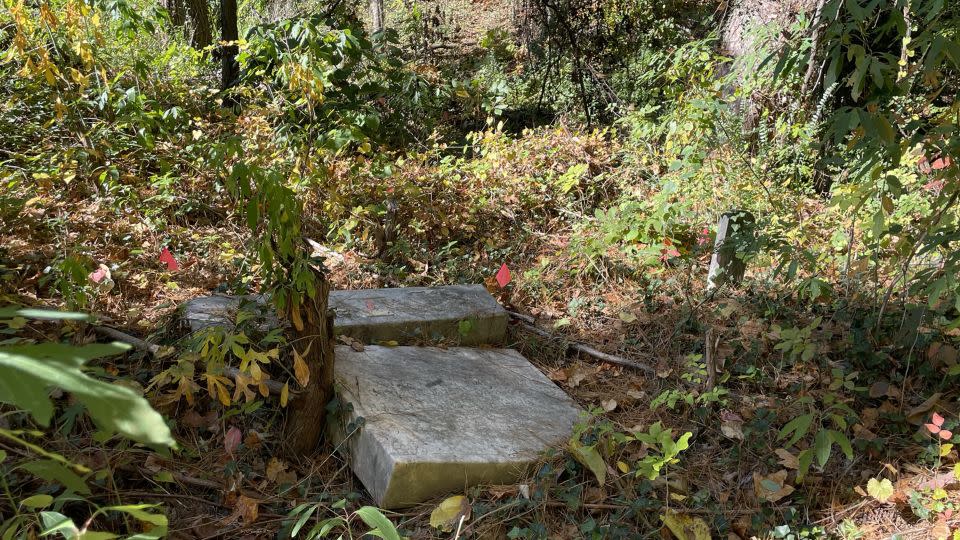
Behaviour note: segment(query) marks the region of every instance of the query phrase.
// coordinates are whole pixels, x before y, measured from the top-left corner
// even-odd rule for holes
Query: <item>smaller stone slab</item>
[[[329,303],[335,314],[335,332],[339,335],[343,334],[365,343],[388,342],[394,341],[398,343],[443,342],[462,345],[499,344],[505,340],[508,320],[508,314],[482,285],[453,285],[437,287],[416,287],[331,291]],[[212,326],[232,327],[236,312],[243,300],[252,309],[259,311],[258,320],[262,328],[276,328],[279,323],[273,313],[263,313],[264,308],[269,308],[265,296],[215,296],[195,298],[185,304],[184,317],[193,332]]]
[[[463,493],[470,485],[513,483],[521,479],[547,449],[567,442],[580,413],[574,401],[516,351],[501,349],[367,346],[361,353],[345,345],[336,348],[335,372],[342,404],[352,405],[333,417],[330,431],[336,444],[344,451],[355,474],[370,492],[378,506],[389,509],[406,507],[448,493]]]

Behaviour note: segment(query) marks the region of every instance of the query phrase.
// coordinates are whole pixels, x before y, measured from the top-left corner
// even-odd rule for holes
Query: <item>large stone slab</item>
[[[500,484],[518,481],[545,450],[568,440],[580,411],[570,398],[516,351],[500,349],[368,346],[361,353],[345,346],[336,348],[336,375],[342,403],[352,404],[333,419],[330,432],[347,455],[352,468],[381,508],[403,508],[446,493],[462,493],[469,486],[483,483]]]
[[[482,285],[455,285],[436,287],[417,287],[331,291],[329,304],[336,312],[335,333],[344,334],[366,343],[384,342],[413,343],[426,341],[468,345],[503,343],[506,335],[508,314]],[[211,296],[192,299],[184,305],[184,318],[194,332],[215,325],[232,326],[235,314],[242,301],[255,310],[266,312],[259,318],[262,329],[276,327],[279,323],[269,311],[265,298],[261,296]]]

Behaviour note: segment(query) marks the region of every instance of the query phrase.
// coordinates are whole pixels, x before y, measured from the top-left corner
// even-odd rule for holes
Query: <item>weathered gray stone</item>
[[[712,291],[721,285],[728,284],[737,285],[743,278],[746,267],[745,261],[740,256],[737,250],[744,250],[751,245],[754,232],[755,218],[750,212],[738,210],[732,210],[721,215],[718,224],[716,239],[707,278],[707,290]]]
[[[437,287],[417,287],[331,291],[330,305],[336,312],[335,333],[344,334],[365,343],[387,342],[410,343],[426,341],[468,345],[501,343],[505,340],[508,314],[481,285],[456,285]],[[264,296],[212,296],[193,299],[185,304],[184,317],[193,332],[216,325],[232,327],[235,313],[243,298],[249,300],[248,305],[265,307],[267,312],[260,320],[263,328],[277,327],[279,321],[271,314]]]
[[[467,487],[484,483],[500,484],[518,481],[545,450],[568,440],[580,413],[574,401],[517,352],[503,349],[368,346],[361,353],[343,345],[336,349],[336,375],[342,404],[352,404],[333,419],[330,432],[348,457],[353,470],[381,508],[401,508],[447,493],[463,492]]]

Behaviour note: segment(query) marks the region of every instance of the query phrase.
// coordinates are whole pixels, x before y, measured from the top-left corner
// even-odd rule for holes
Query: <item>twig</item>
[[[713,338],[713,328],[712,326],[707,329],[705,337],[705,349],[704,354],[707,373],[706,391],[711,391],[714,387],[717,375],[719,370],[715,364],[715,357],[714,353],[715,345]]]

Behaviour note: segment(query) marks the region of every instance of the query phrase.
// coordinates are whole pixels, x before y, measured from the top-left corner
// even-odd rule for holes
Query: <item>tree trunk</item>
[[[190,42],[192,47],[196,49],[202,49],[212,44],[212,37],[207,0],[186,0],[187,7],[191,21],[191,37]]]
[[[757,33],[763,28],[772,25],[779,29],[788,29],[799,12],[811,12],[816,6],[816,0],[730,0],[720,34],[720,52],[732,59],[729,69],[733,71],[734,79],[733,86],[726,90],[731,93],[756,71],[765,56],[761,53],[764,48],[772,49],[780,47],[784,38],[781,34],[773,34],[765,43]],[[744,96],[735,103],[736,110],[743,113],[744,121],[744,131],[752,130],[759,118],[759,111],[752,96]]]
[[[167,10],[170,17],[171,23],[175,28],[180,28],[186,25],[186,12],[183,4],[183,0],[165,0],[164,6]]]
[[[333,313],[328,309],[329,283],[321,272],[314,269],[317,285],[316,297],[296,306],[289,306],[288,316],[293,325],[292,345],[303,359],[309,369],[309,383],[289,404],[285,432],[287,447],[293,455],[304,456],[312,454],[318,447],[325,426],[326,407],[334,395]]]
[[[221,53],[222,60],[221,87],[225,89],[233,85],[239,77],[239,68],[236,58],[238,51],[238,47],[235,43],[239,38],[237,11],[237,0],[221,0],[221,39],[225,42],[231,42],[232,44],[223,46]]]
[[[383,0],[369,0],[369,5],[372,22],[373,33],[381,32],[384,28],[384,13]]]

